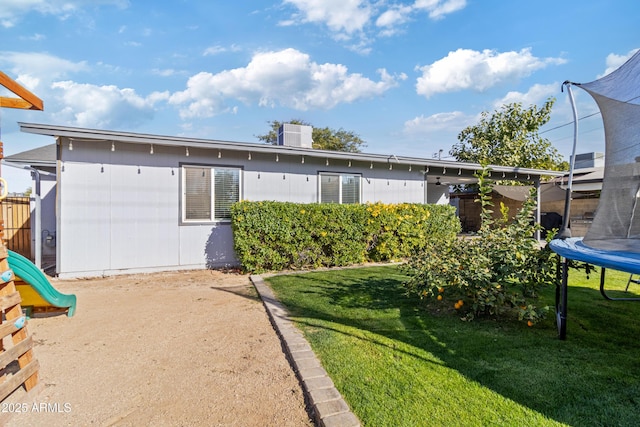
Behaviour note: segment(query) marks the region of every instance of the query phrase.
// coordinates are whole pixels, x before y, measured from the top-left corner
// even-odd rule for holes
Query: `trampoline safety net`
[[[609,251],[631,252],[640,253],[640,50],[620,67],[604,77],[589,83],[571,83],[588,92],[595,100],[602,115],[605,137],[605,163],[603,185],[600,200],[592,225],[583,239],[583,243],[594,248]]]

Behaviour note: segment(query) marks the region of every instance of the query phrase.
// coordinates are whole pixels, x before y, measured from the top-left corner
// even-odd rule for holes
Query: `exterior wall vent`
[[[278,145],[285,146],[303,148],[312,148],[312,127],[310,126],[285,123],[280,126],[278,132]]]

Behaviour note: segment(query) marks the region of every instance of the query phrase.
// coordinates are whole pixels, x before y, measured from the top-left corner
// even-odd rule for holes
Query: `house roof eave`
[[[18,122],[22,132],[81,140],[103,140],[137,144],[152,144],[160,146],[166,146],[241,151],[255,153],[270,153],[332,159],[341,159],[366,162],[409,165],[426,168],[442,168],[444,173],[446,169],[464,171],[468,174],[482,169],[481,164],[471,163],[466,163],[450,160],[440,160],[390,154],[356,153],[313,149],[255,143],[214,140],[187,137],[169,136],[73,127],[54,125]],[[506,166],[489,165],[493,171],[533,177],[548,176],[562,176],[565,172]]]

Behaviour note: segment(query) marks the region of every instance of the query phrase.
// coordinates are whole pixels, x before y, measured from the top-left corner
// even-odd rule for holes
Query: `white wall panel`
[[[177,226],[179,220],[178,215],[177,200],[179,192],[179,174],[167,168],[144,166],[108,165],[114,171],[111,175],[111,262],[112,268],[144,268],[179,265],[179,236]]]
[[[447,185],[443,185],[427,184],[427,203],[432,204],[449,204],[449,190]]]
[[[211,268],[233,266],[238,264],[233,248],[233,235],[230,223],[220,223],[213,225],[193,225],[180,227],[180,264],[184,266],[194,266]]]
[[[101,164],[81,164],[69,162],[63,164],[63,170],[60,174],[60,189],[61,201],[59,210],[58,243],[58,270],[62,272],[68,272],[102,270],[110,268],[111,241],[110,236],[110,209],[111,205],[109,179],[104,177],[110,172],[101,172]]]

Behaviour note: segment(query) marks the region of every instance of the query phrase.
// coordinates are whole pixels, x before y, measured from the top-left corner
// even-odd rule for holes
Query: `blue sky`
[[[549,96],[557,99],[550,122],[542,132],[568,158],[572,141],[571,113],[566,94],[560,91],[562,81],[590,82],[621,65],[640,45],[640,2],[633,0],[500,1],[496,0],[241,0],[136,1],[132,0],[1,0],[0,5],[0,69],[44,100],[45,112],[0,109],[0,135],[8,155],[54,142],[49,138],[20,133],[18,121],[258,143],[256,136],[268,132],[268,120],[302,119],[316,126],[354,131],[367,142],[364,152],[431,157],[441,149],[445,158],[463,128],[478,122],[481,111],[491,112],[510,102],[541,105]],[[581,142],[578,152],[603,151],[603,132],[599,115],[580,122]],[[4,166],[2,173],[14,192],[30,186],[27,174]],[[587,94],[576,90],[580,117],[593,113],[597,108]]]

